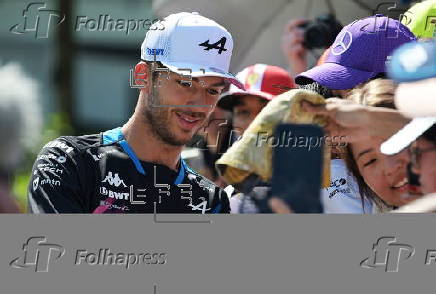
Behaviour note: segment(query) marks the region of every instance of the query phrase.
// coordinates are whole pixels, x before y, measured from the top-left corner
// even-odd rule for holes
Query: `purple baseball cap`
[[[330,89],[339,90],[350,89],[380,74],[386,72],[386,62],[393,50],[405,43],[410,42],[417,39],[409,29],[398,21],[379,14],[358,20],[357,20],[346,26],[342,30],[338,35],[330,49],[327,57],[324,63],[304,72],[297,76],[295,80],[297,84],[306,84],[315,81],[324,86]]]

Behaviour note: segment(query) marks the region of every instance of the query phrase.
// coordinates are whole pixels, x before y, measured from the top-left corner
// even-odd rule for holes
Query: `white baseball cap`
[[[173,72],[183,75],[189,75],[193,77],[210,76],[222,77],[231,83],[243,89],[243,85],[234,75],[229,72],[229,68],[233,47],[233,40],[231,35],[225,28],[214,21],[198,14],[197,12],[182,12],[167,16],[162,21],[151,26],[146,35],[141,47],[141,59],[148,61],[159,61]],[[160,29],[163,25],[164,29]]]
[[[414,119],[386,141],[381,144],[380,151],[384,154],[389,155],[393,155],[398,153],[407,147],[435,124],[436,124],[436,117],[419,117]]]

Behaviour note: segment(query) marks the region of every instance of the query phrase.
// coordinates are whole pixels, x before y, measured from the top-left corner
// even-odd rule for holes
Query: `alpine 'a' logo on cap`
[[[352,43],[352,35],[349,31],[345,31],[340,35],[338,36],[335,42],[332,46],[331,53],[334,55],[340,55],[344,53],[344,52],[348,50]]]
[[[218,50],[218,54],[221,54],[223,50],[224,51],[228,51],[227,50],[224,46],[225,46],[227,40],[226,37],[222,37],[220,40],[212,44],[209,44],[209,39],[198,45],[206,48],[204,50],[208,51],[212,49],[214,49]],[[222,46],[217,46],[220,45]]]

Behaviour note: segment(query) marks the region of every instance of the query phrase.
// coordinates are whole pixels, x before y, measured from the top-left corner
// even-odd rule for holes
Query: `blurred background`
[[[281,51],[280,44],[284,26],[290,19],[301,18],[313,19],[323,13],[334,13],[339,21],[345,25],[358,18],[380,13],[396,18],[404,8],[399,3],[374,0],[334,0],[330,1],[316,0],[225,0],[216,1],[194,0],[92,0],[50,0],[37,2],[4,0],[0,2],[0,67],[4,68],[0,84],[0,103],[12,105],[16,103],[26,105],[21,112],[23,129],[20,133],[22,150],[16,147],[20,154],[17,166],[1,169],[18,201],[21,211],[26,211],[26,193],[31,167],[40,148],[48,141],[61,135],[74,135],[98,132],[122,125],[133,111],[138,93],[129,84],[129,71],[140,58],[140,46],[151,21],[162,18],[169,14],[182,11],[195,11],[224,25],[233,35],[235,46],[232,60],[231,71],[236,73],[250,64],[263,63],[287,68],[287,62]],[[14,120],[5,121],[0,117],[3,141],[12,136]],[[315,50],[308,60],[313,64],[319,58]],[[11,157],[5,152],[0,151],[4,157]]]

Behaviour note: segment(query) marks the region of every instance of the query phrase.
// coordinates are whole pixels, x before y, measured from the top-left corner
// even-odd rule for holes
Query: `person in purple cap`
[[[355,87],[372,79],[385,76],[386,68],[386,62],[393,51],[402,44],[416,40],[415,36],[400,22],[382,15],[376,15],[354,21],[343,28],[336,38],[323,63],[298,75],[295,80],[301,87],[312,83],[318,84],[330,90],[335,96],[344,97]],[[331,186],[324,190],[322,196],[325,212],[330,213],[364,213],[372,210],[371,205],[365,205],[369,208],[364,210],[360,202],[360,197],[353,187],[357,185],[354,178],[347,176],[349,173],[343,160],[339,157],[333,157],[331,164]],[[336,183],[347,183],[342,185]]]
[[[409,29],[398,21],[379,14],[377,15],[357,20],[346,26],[342,30],[338,35],[332,45],[324,63],[302,73],[296,77],[296,83],[302,85],[316,82],[329,89],[336,95],[343,97],[347,94],[349,90],[362,83],[374,78],[384,76],[386,69],[386,62],[394,49],[405,43],[416,40],[416,37],[411,33]]]

